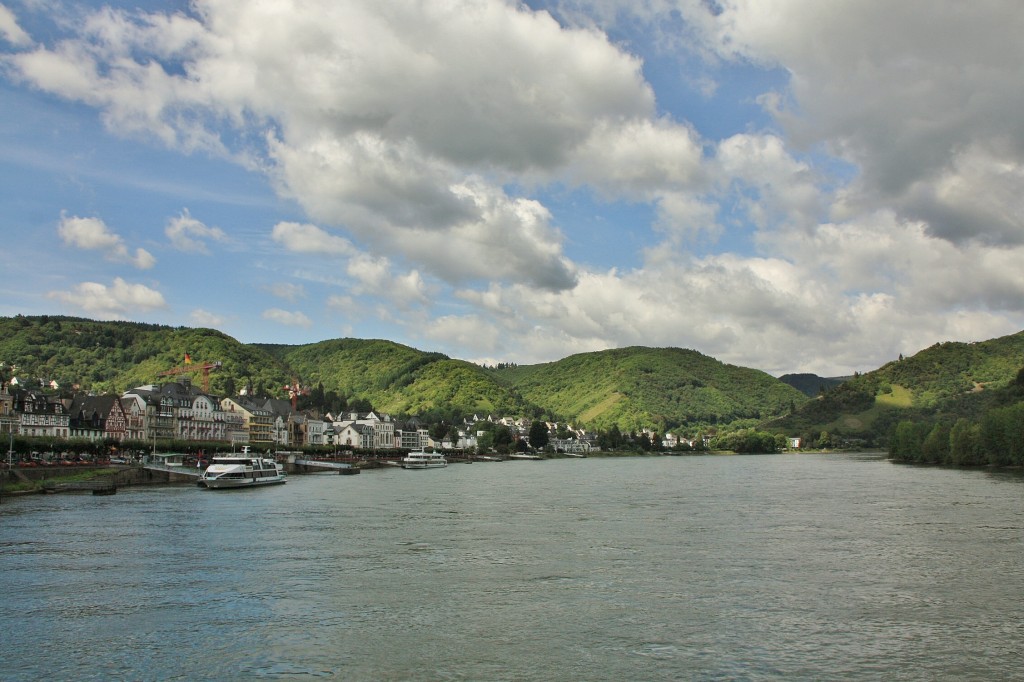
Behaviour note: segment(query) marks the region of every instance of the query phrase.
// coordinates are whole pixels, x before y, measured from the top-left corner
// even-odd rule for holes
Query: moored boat
[[[435,453],[430,453],[415,451],[410,453],[400,461],[403,469],[421,469],[447,467],[447,461],[443,454]]]
[[[215,456],[200,479],[200,483],[211,489],[243,488],[286,483],[286,476],[282,466],[271,459],[250,455],[246,446],[240,455]]]

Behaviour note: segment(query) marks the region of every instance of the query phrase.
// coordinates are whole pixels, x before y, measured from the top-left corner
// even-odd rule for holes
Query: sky
[[[72,2],[53,0],[0,0],[0,316],[59,314],[217,329],[245,343],[302,344],[343,337],[388,340],[474,362],[535,364],[579,353],[633,345],[691,348],[721,360],[779,375],[799,371],[834,377],[867,370],[943,341],[979,341],[1024,330],[1024,5],[1018,0],[594,0],[540,1],[233,0]]]

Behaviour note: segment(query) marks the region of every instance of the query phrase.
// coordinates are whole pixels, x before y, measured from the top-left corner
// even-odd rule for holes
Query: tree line
[[[893,460],[902,462],[962,466],[1024,466],[1024,369],[1021,369],[1014,380],[1001,397],[1001,401],[1011,403],[994,406],[982,412],[979,417],[973,419],[962,416],[955,419],[939,419],[935,421],[923,421],[903,420],[895,425],[889,443],[889,454]]]
[[[1024,402],[1015,405],[989,410],[978,423],[962,417],[951,424],[939,422],[934,424],[905,420],[898,423],[890,443],[889,455],[896,461],[915,463],[963,466],[1024,466]]]

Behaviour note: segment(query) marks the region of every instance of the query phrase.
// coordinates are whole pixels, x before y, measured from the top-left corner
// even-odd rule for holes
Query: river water
[[[626,458],[463,464],[427,471],[379,470],[357,476],[293,475],[286,486],[240,491],[208,491],[190,485],[126,489],[108,497],[69,494],[5,500],[0,509],[0,674],[4,680],[66,679],[195,680],[269,679],[408,680],[1024,680],[1024,478],[1019,474],[898,466],[872,455],[782,455],[776,456]]]

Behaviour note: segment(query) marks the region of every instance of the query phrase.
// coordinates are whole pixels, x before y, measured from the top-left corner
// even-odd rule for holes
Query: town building
[[[96,441],[111,440],[122,441],[126,439],[128,420],[123,404],[117,395],[104,395],[96,396],[80,394],[70,400],[70,406],[68,410],[70,437]]]
[[[69,417],[64,404],[58,397],[48,396],[38,391],[27,391],[14,396],[14,410],[19,416],[18,433],[23,436],[38,437],[68,438],[70,434]]]
[[[223,398],[220,403],[222,411],[240,414],[242,418],[244,437],[233,442],[244,442],[258,448],[270,446],[276,443],[274,436],[274,415],[264,404],[246,397],[240,396],[233,398]]]

